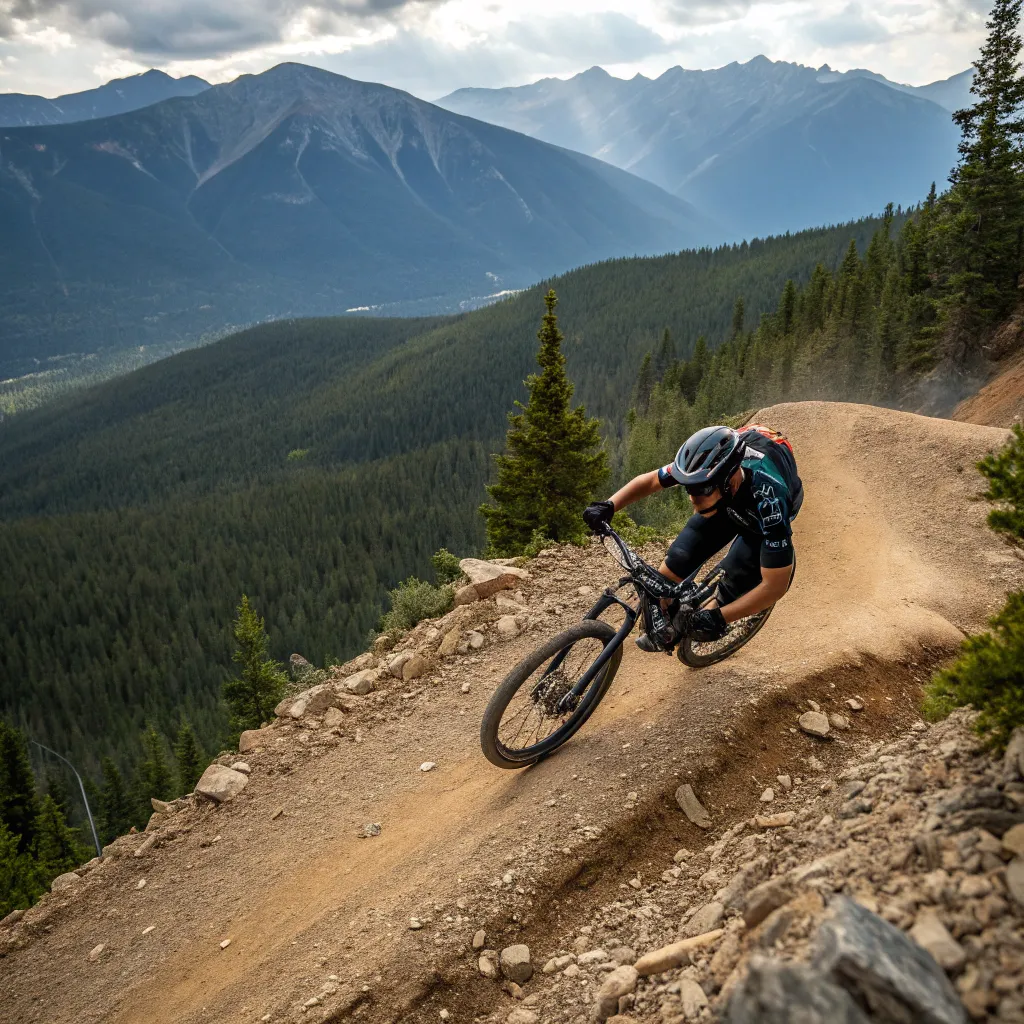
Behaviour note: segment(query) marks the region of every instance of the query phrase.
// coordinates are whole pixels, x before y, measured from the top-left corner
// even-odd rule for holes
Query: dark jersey
[[[742,464],[745,478],[726,511],[742,534],[760,543],[760,565],[766,568],[786,567],[794,563],[791,523],[799,511],[803,498],[803,491],[791,445],[780,435],[766,427],[753,426],[741,431],[740,436],[747,448]],[[674,464],[659,469],[659,480],[663,488],[679,485],[674,476]]]

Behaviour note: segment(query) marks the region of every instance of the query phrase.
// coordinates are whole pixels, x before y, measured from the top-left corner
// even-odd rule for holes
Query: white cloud
[[[40,0],[0,0],[0,90],[55,93],[96,86],[114,72],[156,66],[175,74],[195,73],[219,82],[244,72],[259,72],[283,60],[303,61],[356,77],[385,82],[433,99],[461,86],[518,84],[548,75],[568,76],[598,63],[618,75],[657,74],[676,63],[693,68],[718,66],[757,55],[837,68],[868,67],[897,80],[920,84],[960,72],[975,58],[990,0],[545,0],[246,0]]]

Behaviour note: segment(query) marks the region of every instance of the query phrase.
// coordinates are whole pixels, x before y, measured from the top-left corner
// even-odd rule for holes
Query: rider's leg
[[[685,579],[737,536],[737,527],[728,516],[720,514],[710,517],[704,517],[696,514],[691,517],[670,547],[659,570],[661,574],[676,582]]]
[[[680,582],[696,571],[699,567],[729,543],[737,533],[736,527],[726,515],[705,517],[695,514],[690,519],[670,547],[659,570],[662,575],[675,582]],[[653,651],[659,649],[644,633],[635,641],[642,650]],[[669,601],[661,601],[663,610],[671,611]]]
[[[757,586],[761,583],[760,553],[760,542],[753,541],[742,534],[738,534],[722,563],[725,575],[718,588],[716,596],[706,606],[723,606],[731,603]]]

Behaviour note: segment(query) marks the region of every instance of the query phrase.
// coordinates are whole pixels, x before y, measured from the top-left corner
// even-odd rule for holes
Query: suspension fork
[[[582,695],[631,632],[639,615],[639,610],[616,596],[617,588],[608,587],[596,603],[584,616],[584,620],[596,620],[613,604],[622,607],[625,613],[625,619],[622,625],[578,682],[562,697],[557,706],[558,713],[563,713],[569,709],[572,703]],[[568,653],[566,648],[552,664],[545,676],[561,665]],[[631,582],[628,578],[619,583],[619,587]]]

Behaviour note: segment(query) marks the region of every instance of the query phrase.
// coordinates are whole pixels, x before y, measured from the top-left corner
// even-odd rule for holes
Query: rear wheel
[[[608,623],[598,620],[583,620],[554,637],[520,662],[496,689],[486,709],[481,726],[481,745],[486,758],[497,767],[513,769],[524,767],[551,753],[572,736],[591,715],[615,676],[622,656],[622,646],[618,644],[609,659],[581,695],[565,711],[559,711],[558,704],[616,636],[616,630]]]
[[[686,665],[696,668],[705,667],[723,660],[737,651],[756,635],[767,621],[774,607],[773,605],[762,611],[730,624],[728,632],[719,640],[706,643],[698,641],[690,636],[684,636],[677,648],[677,657]],[[698,582],[721,569],[720,562],[712,568],[703,570],[698,575]],[[790,587],[795,576],[796,563],[794,558],[793,567],[790,578]]]
[[[686,665],[696,668],[705,667],[725,659],[746,644],[763,626],[769,617],[774,605],[762,611],[730,624],[728,633],[718,640],[710,642],[701,642],[689,635],[683,637],[677,648],[677,656]]]

